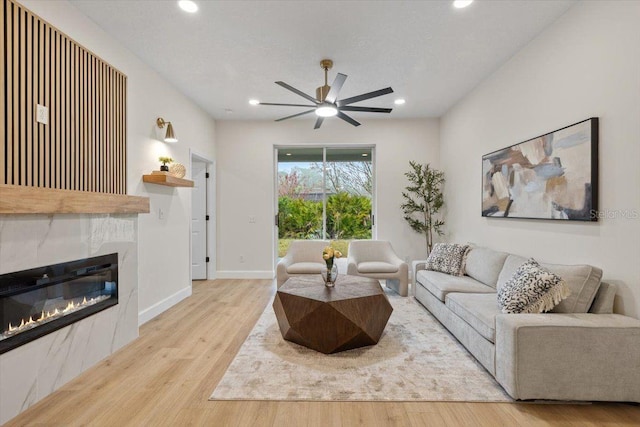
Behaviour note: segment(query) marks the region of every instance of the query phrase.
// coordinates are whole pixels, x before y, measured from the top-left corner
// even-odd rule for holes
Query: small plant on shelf
[[[168,172],[169,170],[169,166],[168,168],[167,164],[173,162],[173,159],[170,157],[161,156],[160,158],[159,156],[159,160],[162,164],[160,168],[161,172],[162,171]]]

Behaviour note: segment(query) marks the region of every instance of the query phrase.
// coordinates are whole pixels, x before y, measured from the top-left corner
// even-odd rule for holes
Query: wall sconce
[[[167,129],[166,128],[166,133],[164,138],[164,142],[169,143],[176,143],[179,141],[178,140],[175,136],[173,128],[171,122],[166,121],[162,118],[158,118],[156,122],[158,127],[161,129],[166,125]]]

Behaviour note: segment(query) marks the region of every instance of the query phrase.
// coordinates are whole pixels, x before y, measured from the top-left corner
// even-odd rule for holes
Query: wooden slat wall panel
[[[4,137],[4,141],[0,146],[0,172],[0,183],[6,181],[6,146],[7,137],[6,116],[6,107],[5,105],[6,101],[0,102],[0,135]],[[7,72],[6,62],[3,62],[0,66],[0,99],[6,100]],[[0,58],[6,58],[6,50],[5,48],[6,38],[0,44]],[[0,21],[4,23],[5,22],[6,4],[0,7]],[[3,31],[6,30],[6,26],[5,26]]]
[[[4,137],[4,143],[0,145],[0,184],[120,194],[126,194],[126,76],[13,0],[4,0],[0,11],[0,21],[3,25],[0,49],[2,82],[0,86],[2,97],[0,104],[0,132]],[[37,122],[37,103],[49,107],[49,125],[44,125]]]

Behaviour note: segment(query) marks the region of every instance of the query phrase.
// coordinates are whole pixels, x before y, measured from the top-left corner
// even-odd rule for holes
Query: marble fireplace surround
[[[34,214],[30,215],[0,215],[0,274],[117,252],[119,272],[119,304],[109,308],[26,344],[0,355],[0,424],[3,424],[83,372],[138,337],[138,280],[137,276],[138,224],[137,214]]]

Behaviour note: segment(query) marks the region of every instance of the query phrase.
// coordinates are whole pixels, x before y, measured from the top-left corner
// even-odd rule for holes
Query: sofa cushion
[[[493,343],[495,342],[495,319],[497,315],[501,313],[495,294],[447,293],[445,304],[448,308],[466,322],[481,335],[488,340]]]
[[[537,263],[534,259],[530,259],[518,268],[511,279],[498,291],[498,303],[502,312],[506,314],[515,313],[540,313],[549,311],[569,295],[569,290],[563,279]]]
[[[612,314],[615,300],[616,291],[616,287],[610,283],[601,282],[597,292],[595,296],[594,300],[589,309],[589,313],[600,314]]]
[[[527,261],[527,258],[522,257],[517,255],[509,254],[507,257],[499,274],[497,282],[497,290],[499,291],[504,285],[507,281],[511,279],[518,268]]]
[[[362,262],[357,264],[357,269],[359,273],[367,274],[368,273],[393,273],[398,272],[399,266],[397,265],[379,261],[371,261],[367,262]]]
[[[466,257],[470,248],[469,245],[465,245],[449,243],[436,243],[428,257],[425,264],[427,270],[436,271],[457,276],[463,276]]]
[[[417,281],[442,302],[444,302],[447,294],[451,292],[476,293],[493,293],[495,299],[495,290],[467,276],[454,276],[439,272],[424,270],[420,270],[417,274]]]
[[[483,247],[473,247],[468,253],[465,266],[465,271],[467,275],[491,287],[496,288],[497,281],[506,259],[509,254],[502,252],[495,251],[489,248]]]
[[[571,294],[551,311],[557,313],[585,313],[589,311],[599,287],[602,276],[602,269],[588,265],[570,265],[548,264],[540,264],[544,267],[561,277],[566,282]]]
[[[319,274],[322,270],[327,268],[325,263],[303,262],[299,262],[289,265],[287,268],[287,273],[292,274]]]
[[[602,276],[602,269],[588,265],[572,265],[550,264],[542,263],[541,266],[558,275],[565,281],[571,293],[568,298],[564,300],[553,309],[552,312],[565,313],[585,313],[589,311],[599,287]],[[505,261],[503,268],[498,277],[497,289],[500,290],[503,285],[511,278],[519,266],[528,260],[520,256],[510,254]]]

